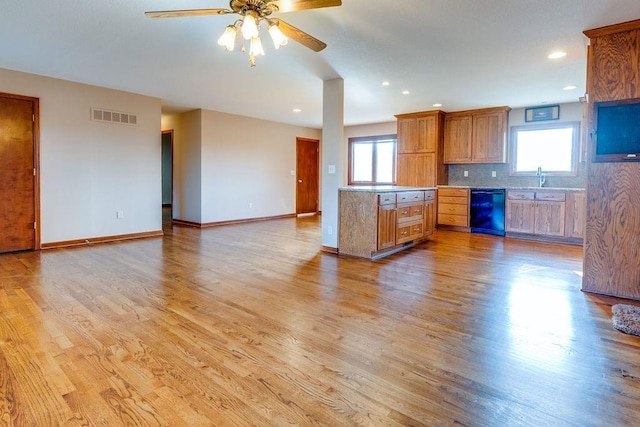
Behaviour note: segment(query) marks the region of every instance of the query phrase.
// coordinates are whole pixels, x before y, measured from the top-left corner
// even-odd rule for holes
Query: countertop
[[[339,188],[340,191],[361,192],[383,193],[386,192],[411,191],[416,191],[435,190],[437,187],[418,187],[400,186],[387,185],[383,186],[353,186],[343,187]]]
[[[553,191],[574,191],[578,192],[581,191],[585,191],[585,188],[572,188],[550,187],[505,187],[497,186],[493,187],[485,186],[459,186],[439,185],[438,188],[461,188],[468,189],[472,188],[476,189],[495,189],[516,190]]]

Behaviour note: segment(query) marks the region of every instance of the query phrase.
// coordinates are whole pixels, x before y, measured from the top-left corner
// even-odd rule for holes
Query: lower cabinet
[[[508,190],[506,200],[506,207],[505,230],[509,233],[517,233],[545,237],[571,239],[582,239],[584,233],[585,201],[584,192],[579,191],[571,192],[548,190],[543,191],[525,190]]]
[[[436,193],[435,189],[425,189],[377,193],[372,192],[341,189],[339,193],[339,213],[340,217],[339,232],[339,253],[349,255],[371,258],[376,258],[396,252],[413,243],[423,240],[432,234],[435,227],[435,205]]]
[[[438,203],[437,224],[442,225],[458,227],[469,227],[469,198],[470,190],[466,188],[443,187],[438,189]]]

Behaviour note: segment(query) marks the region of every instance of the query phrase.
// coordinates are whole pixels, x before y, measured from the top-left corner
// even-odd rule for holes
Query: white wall
[[[7,70],[0,68],[0,92],[36,97],[40,101],[41,242],[46,243],[162,230],[161,200],[161,147],[160,130],[161,104],[160,99]],[[137,126],[103,123],[90,120],[91,107],[136,114],[138,119]],[[124,211],[124,219],[116,219],[116,211]]]
[[[276,216],[296,213],[296,176],[290,173],[296,169],[296,137],[320,139],[320,130],[205,110],[196,111],[162,118],[162,130],[174,129],[174,218],[203,224],[215,222]]]

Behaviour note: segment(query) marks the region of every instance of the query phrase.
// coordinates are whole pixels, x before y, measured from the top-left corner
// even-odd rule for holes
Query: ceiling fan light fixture
[[[257,22],[258,20],[257,12],[250,10],[245,13],[244,18],[242,24],[242,33],[245,40],[249,40],[259,36],[258,26]]]
[[[228,25],[225,30],[221,37],[217,40],[218,45],[223,46],[229,51],[233,51],[235,43],[236,35],[236,29],[235,25]]]
[[[275,22],[270,22],[268,30],[273,42],[276,49],[279,49],[280,46],[284,46],[288,43],[288,39],[282,32],[279,28],[278,24]]]
[[[250,51],[250,55],[256,56],[261,55],[265,56],[265,53],[262,45],[261,40],[259,37],[255,37],[251,39]]]

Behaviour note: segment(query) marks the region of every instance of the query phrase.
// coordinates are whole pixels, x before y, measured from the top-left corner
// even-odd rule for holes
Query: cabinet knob
[[[304,181],[300,179],[299,178],[298,183],[302,183]]]

